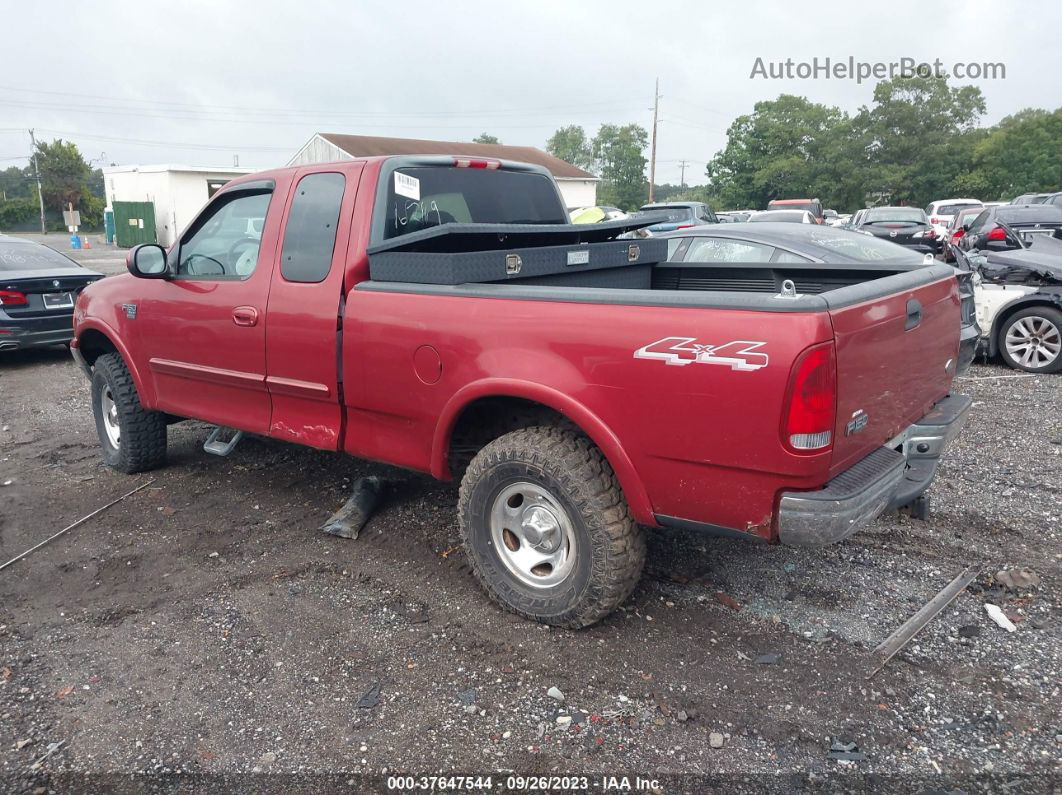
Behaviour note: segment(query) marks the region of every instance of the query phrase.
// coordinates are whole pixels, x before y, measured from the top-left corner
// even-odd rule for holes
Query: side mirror
[[[970,229],[972,224],[972,220],[969,221],[965,221],[962,225],[962,230],[963,228],[964,232],[969,230]]]
[[[156,244],[142,244],[131,249],[126,258],[126,265],[129,272],[139,278],[166,278],[170,275],[167,266],[165,249],[161,246]]]

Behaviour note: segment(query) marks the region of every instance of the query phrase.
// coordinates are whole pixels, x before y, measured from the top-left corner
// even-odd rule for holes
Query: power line
[[[344,116],[374,118],[415,117],[475,117],[499,115],[528,116],[550,111],[587,110],[593,109],[602,112],[612,109],[633,110],[630,100],[600,100],[532,108],[512,108],[469,110],[405,111],[346,111],[333,108],[320,108],[300,109],[257,106],[212,105],[144,99],[127,99],[118,97],[71,92],[37,90],[0,85],[0,90],[25,93],[75,97],[82,99],[99,99],[114,103],[132,103],[139,108],[151,110],[164,110],[168,107],[173,108],[178,112],[208,114],[215,111],[229,113],[234,112],[264,114],[273,116],[296,114],[327,114],[333,116]],[[89,106],[72,106],[67,103],[46,103],[39,99],[31,99],[30,102],[60,109]],[[90,107],[128,110],[120,106],[110,105],[101,106],[97,103]]]

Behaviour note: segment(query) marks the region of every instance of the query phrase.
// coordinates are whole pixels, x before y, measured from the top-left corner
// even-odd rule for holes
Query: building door
[[[114,213],[115,235],[116,244],[120,247],[129,248],[144,243],[156,243],[155,211],[153,202],[134,202],[114,201],[112,204]]]

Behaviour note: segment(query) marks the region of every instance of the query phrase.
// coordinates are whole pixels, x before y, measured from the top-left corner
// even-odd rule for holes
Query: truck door
[[[268,433],[271,405],[265,382],[265,311],[288,180],[279,185],[272,179],[239,184],[217,195],[189,227],[169,254],[172,279],[144,281],[140,305],[125,308],[138,331],[155,387],[157,409],[255,433]]]
[[[269,294],[266,329],[266,384],[272,399],[271,436],[320,449],[339,450],[341,438],[341,374],[339,366],[344,272],[350,240],[351,219],[363,164],[335,164],[306,168],[297,172],[287,216],[281,232],[280,257]]]

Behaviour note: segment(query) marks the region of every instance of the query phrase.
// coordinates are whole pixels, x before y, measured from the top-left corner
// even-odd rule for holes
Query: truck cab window
[[[299,181],[289,212],[281,258],[281,272],[284,279],[291,282],[318,283],[325,279],[330,269],[334,250],[338,223],[345,186],[345,177],[338,172],[309,174]]]
[[[183,237],[180,245],[176,276],[186,278],[247,279],[254,271],[257,263],[261,235],[272,192],[268,190],[243,191],[235,190],[212,203]]]
[[[554,183],[544,174],[498,169],[463,168],[443,166],[412,166],[403,168],[388,177],[383,235],[387,239],[450,223],[541,224],[565,224],[569,220]]]

